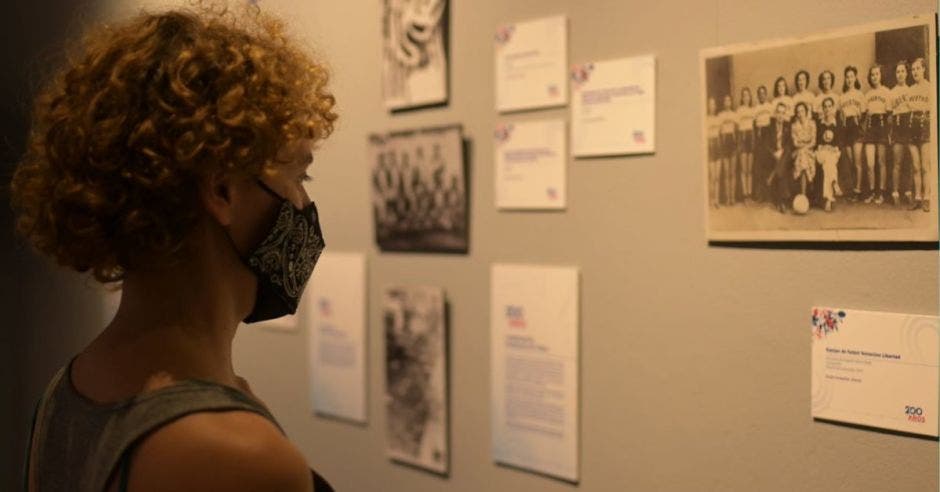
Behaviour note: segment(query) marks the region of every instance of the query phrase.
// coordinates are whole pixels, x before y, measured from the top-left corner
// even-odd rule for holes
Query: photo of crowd
[[[756,49],[751,47],[702,58],[705,84],[704,125],[706,144],[709,232],[740,232],[737,239],[763,239],[761,231],[792,231],[797,234],[772,235],[774,239],[828,239],[845,237],[827,232],[857,230],[853,239],[936,240],[936,98],[932,24],[920,24],[877,30],[862,28],[853,33]]]

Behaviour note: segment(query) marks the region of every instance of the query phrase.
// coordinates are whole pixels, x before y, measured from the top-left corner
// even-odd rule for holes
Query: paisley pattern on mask
[[[281,206],[275,223],[267,237],[248,259],[247,263],[262,278],[282,290],[282,297],[294,310],[317,261],[325,246],[324,241],[318,226],[315,207],[311,204],[302,210],[296,210],[290,202],[285,201]]]

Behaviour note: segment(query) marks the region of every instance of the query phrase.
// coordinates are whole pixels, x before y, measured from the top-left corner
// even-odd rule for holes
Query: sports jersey
[[[755,106],[741,106],[736,110],[738,130],[743,131],[753,130],[756,111]]]
[[[717,139],[719,135],[720,123],[718,116],[714,115],[707,115],[706,119],[707,137],[711,139]]]
[[[785,105],[787,109],[786,111],[786,115],[789,119],[793,116],[794,112],[794,103],[793,99],[789,96],[783,95],[785,96],[779,96],[773,99],[772,104],[775,113],[776,111],[776,107],[781,103]]]
[[[823,111],[823,102],[828,98],[832,99],[834,105],[833,107],[833,111],[837,111],[840,107],[840,95],[833,91],[826,93],[822,92],[816,96],[813,107],[813,112],[822,115]]]
[[[852,88],[844,93],[840,96],[839,107],[842,111],[845,117],[860,116],[865,107],[865,102],[864,95],[859,89]]]
[[[769,102],[766,102],[755,106],[754,123],[756,127],[766,127],[770,125],[771,120],[774,110],[773,104]]]
[[[889,108],[890,91],[884,86],[879,86],[878,88],[874,88],[865,93],[864,100],[866,112],[870,115],[881,114],[886,113]]]
[[[889,91],[889,101],[888,110],[895,114],[909,113],[911,110],[908,100],[908,95],[911,89],[907,86],[898,84]]]
[[[808,115],[814,113],[814,105],[816,97],[814,93],[809,90],[805,90],[797,93],[792,96],[793,101],[794,111],[795,113],[795,106],[800,102],[806,103]]]
[[[910,111],[919,111],[924,112],[930,110],[930,98],[931,92],[930,85],[926,80],[922,80],[920,83],[916,83],[908,87],[907,100]]]
[[[720,134],[733,134],[736,130],[736,121],[737,121],[735,112],[731,110],[723,110],[718,114],[718,118],[720,123]]]

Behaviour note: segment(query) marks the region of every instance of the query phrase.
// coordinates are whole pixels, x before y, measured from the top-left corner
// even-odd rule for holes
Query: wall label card
[[[940,318],[933,316],[899,314],[815,307],[812,312],[812,417],[937,437],[938,433],[938,350]]]
[[[446,304],[443,289],[436,287],[393,287],[385,290],[383,302],[383,315],[385,350],[385,399],[387,434],[387,455],[393,460],[420,467],[446,476],[449,468]]]
[[[580,157],[650,153],[655,151],[655,80],[656,64],[654,55],[645,56],[574,65],[571,71],[572,89],[572,139],[573,155]]]
[[[366,303],[366,260],[362,253],[324,252],[318,262],[305,299],[309,316],[309,350],[311,393],[311,401],[314,412],[361,423],[366,423],[366,325],[365,321]]]
[[[495,35],[496,110],[503,112],[563,105],[567,103],[567,17],[556,16],[501,26]]]
[[[494,134],[494,140],[496,171],[496,206],[502,209],[564,209],[566,204],[566,165],[567,159],[565,125],[564,119],[533,121],[499,124]]]
[[[491,271],[491,387],[492,449],[494,461],[530,470],[572,482],[579,481],[579,405],[579,273],[577,268],[495,264]]]

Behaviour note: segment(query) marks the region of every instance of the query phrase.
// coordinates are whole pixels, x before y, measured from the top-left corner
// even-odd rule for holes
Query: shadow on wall
[[[100,329],[100,301],[83,277],[56,269],[51,262],[41,259],[21,240],[14,238],[12,214],[9,205],[9,181],[16,163],[23,150],[32,98],[47,72],[62,60],[65,41],[79,36],[82,29],[101,12],[104,2],[88,0],[35,0],[27,2],[5,2],[2,31],[8,40],[0,46],[0,82],[2,113],[0,120],[0,262],[0,327],[0,403],[1,436],[6,436],[0,449],[0,490],[18,490],[21,486],[21,473],[28,430],[35,404],[46,382],[59,367]]]

